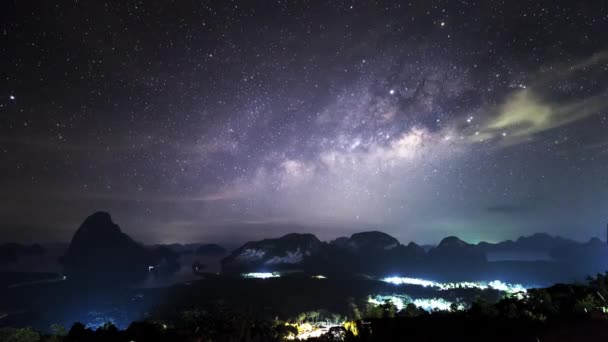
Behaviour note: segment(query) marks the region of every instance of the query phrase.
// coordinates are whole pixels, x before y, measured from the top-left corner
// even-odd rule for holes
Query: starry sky
[[[405,242],[434,243],[451,234],[471,242],[501,240],[542,231],[582,240],[605,235],[608,210],[608,4],[604,1],[206,1],[8,1],[3,3],[0,25],[0,241],[67,241],[86,216],[97,210],[109,211],[125,232],[146,243],[243,241],[295,232],[310,232],[325,240],[365,230],[382,230]]]

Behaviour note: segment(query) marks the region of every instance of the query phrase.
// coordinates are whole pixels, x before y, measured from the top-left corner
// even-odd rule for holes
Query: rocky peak
[[[441,240],[441,241],[438,246],[438,248],[453,247],[465,247],[470,246],[470,245],[462,240],[455,236],[450,236]]]
[[[131,283],[141,280],[146,277],[150,266],[155,265],[157,258],[152,252],[133,240],[126,234],[121,231],[120,227],[113,222],[109,213],[105,212],[97,212],[85,219],[74,235],[63,259],[64,270],[68,278],[98,284],[110,284]]]
[[[389,250],[395,248],[400,245],[399,241],[395,238],[385,233],[377,231],[372,231],[368,232],[364,232],[353,234],[350,238],[349,245],[355,249],[382,250]]]

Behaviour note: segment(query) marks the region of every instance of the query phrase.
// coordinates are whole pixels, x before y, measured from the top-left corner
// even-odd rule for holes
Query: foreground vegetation
[[[53,333],[43,334],[28,328],[15,329],[7,327],[0,329],[0,340],[9,342],[44,341],[256,341],[278,341],[306,336],[313,341],[388,341],[392,340],[429,341],[466,338],[471,341],[497,340],[502,341],[574,341],[584,337],[585,341],[608,341],[608,273],[590,278],[587,284],[561,284],[546,288],[529,290],[525,295],[517,294],[509,295],[494,303],[480,298],[464,309],[454,306],[451,310],[427,312],[410,303],[400,310],[389,301],[379,304],[368,303],[363,307],[353,302],[349,303],[350,311],[347,317],[320,310],[305,312],[286,321],[277,319],[257,319],[254,310],[236,311],[220,303],[204,308],[194,308],[176,313],[171,319],[159,321],[153,320],[132,323],[127,329],[120,330],[110,323],[93,330],[77,322],[68,330],[58,326],[52,326]]]

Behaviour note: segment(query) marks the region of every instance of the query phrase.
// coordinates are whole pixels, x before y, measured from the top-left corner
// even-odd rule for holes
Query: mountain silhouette
[[[121,231],[120,227],[113,222],[109,213],[105,212],[97,212],[86,218],[73,237],[66,253],[62,260],[65,275],[71,280],[102,286],[132,284],[144,280],[153,269],[163,260],[170,257],[171,252],[167,249],[153,251],[136,242],[127,235]]]
[[[194,253],[198,256],[219,256],[223,255],[227,253],[227,250],[223,247],[217,244],[203,244],[198,247]]]
[[[413,242],[402,244],[395,237],[379,231],[358,232],[348,237],[340,237],[328,242],[321,241],[313,234],[292,233],[280,237],[247,242],[221,259],[221,271],[228,273],[298,271],[317,274],[332,273],[361,273],[377,277],[393,275],[427,278],[439,281],[480,280],[491,280],[528,281],[535,284],[583,279],[588,275],[605,272],[608,267],[608,244],[596,238],[584,243],[542,233],[496,243],[481,242],[473,245],[454,236],[445,237],[435,246],[421,246]],[[136,284],[148,277],[170,276],[180,270],[180,262],[197,263],[197,272],[206,269],[196,257],[216,260],[227,253],[220,245],[196,243],[144,246],[125,234],[107,212],[98,212],[86,218],[74,235],[62,260],[65,275],[71,280],[102,286]],[[0,244],[0,258],[5,262],[14,262],[18,255],[42,253],[43,249],[37,245]],[[547,254],[545,259],[517,259],[501,256],[537,253]]]
[[[550,252],[551,250],[563,248],[569,246],[578,244],[577,242],[557,236],[552,236],[545,233],[537,233],[532,235],[519,237],[516,241],[509,240],[497,243],[480,242],[477,246],[479,249],[486,253],[507,252],[529,252],[533,251],[538,252]]]
[[[30,246],[17,243],[6,243],[0,245],[0,265],[14,263],[18,261],[20,257],[24,256],[33,255],[41,255],[45,254],[45,249],[41,245],[37,244],[29,245]]]
[[[312,255],[317,255],[322,248],[323,244],[317,237],[312,234],[302,234],[292,233],[275,239],[267,239],[249,242],[234,251],[227,257],[222,260],[222,269],[226,271],[247,271],[257,269],[264,269],[268,270],[281,269],[286,267],[294,267],[301,268]]]
[[[485,252],[477,248],[476,245],[469,244],[454,236],[450,236],[443,239],[438,246],[430,250],[428,254],[429,258],[433,261],[452,264],[456,263],[461,264],[481,263],[486,262],[486,257]]]
[[[608,246],[597,238],[584,243],[540,233],[494,244],[483,242],[476,244],[468,243],[454,236],[446,237],[437,245],[426,249],[412,242],[406,245],[402,244],[395,238],[383,232],[372,231],[353,234],[349,237],[341,237],[329,242],[321,242],[312,234],[289,234],[280,238],[248,242],[222,260],[222,270],[226,272],[260,272],[294,270],[315,273],[365,273],[373,276],[402,275],[447,281],[503,279],[522,282],[545,283],[575,279],[583,279],[587,275],[605,271],[608,267]],[[519,254],[537,251],[553,256],[551,260],[538,261],[516,260],[488,260],[487,253],[506,253]]]
[[[374,251],[381,250],[389,250],[395,248],[400,245],[399,241],[395,238],[385,233],[377,231],[366,232],[356,233],[351,236],[348,243],[348,246],[357,250],[365,250],[369,251],[374,250]]]

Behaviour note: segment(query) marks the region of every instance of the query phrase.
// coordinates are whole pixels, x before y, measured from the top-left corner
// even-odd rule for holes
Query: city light
[[[429,312],[438,310],[443,311],[452,311],[453,302],[448,301],[442,298],[424,298],[414,299],[406,295],[395,295],[378,295],[368,298],[368,303],[372,304],[376,306],[380,305],[384,305],[387,301],[393,305],[394,305],[398,312],[402,310],[409,304],[413,304],[417,307]],[[465,308],[463,304],[457,304],[456,310],[464,310]]]
[[[451,307],[453,303],[445,300],[441,298],[430,298],[428,299],[415,299],[412,303],[418,307],[424,310],[429,312],[437,310],[444,311],[451,311]],[[457,306],[457,310],[464,310],[464,306],[461,304]]]
[[[463,289],[470,288],[474,288],[482,290],[491,289],[509,293],[507,294],[524,293],[528,292],[522,284],[510,284],[495,280],[487,283],[485,282],[456,282],[442,283],[418,278],[404,277],[394,277],[388,277],[381,279],[382,281],[397,285],[416,285],[426,287],[434,287],[440,290]]]
[[[247,278],[265,279],[272,278],[276,278],[280,277],[280,275],[276,273],[264,272],[254,272],[250,273],[246,273],[242,274],[242,277]]]
[[[436,287],[437,283],[427,280],[417,278],[401,277],[386,277],[388,278],[383,278],[382,281],[390,283],[397,285],[402,285],[406,284],[411,285],[417,285],[425,287]]]

